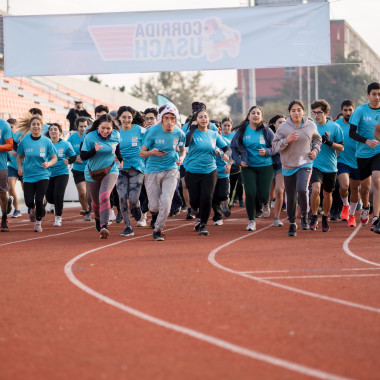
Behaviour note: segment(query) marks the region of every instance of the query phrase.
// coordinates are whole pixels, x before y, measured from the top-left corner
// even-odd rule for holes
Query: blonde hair
[[[30,130],[30,128],[32,121],[36,119],[40,121],[40,122],[43,127],[43,121],[41,116],[37,114],[33,115],[31,113],[27,113],[24,117],[19,119],[18,124],[18,132],[22,132],[20,139],[24,137]]]

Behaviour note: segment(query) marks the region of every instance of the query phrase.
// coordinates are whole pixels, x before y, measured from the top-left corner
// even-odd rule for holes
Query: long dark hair
[[[50,140],[51,138],[49,132],[50,131],[50,127],[55,126],[57,127],[61,135],[63,134],[63,130],[62,126],[58,123],[53,123],[49,124],[49,126],[48,130],[45,134],[45,136],[49,138]]]
[[[144,122],[144,119],[142,115],[135,109],[129,106],[120,106],[117,112],[116,118],[118,123],[120,124],[120,120],[119,119],[121,115],[125,112],[127,112],[131,113],[132,117],[133,117],[132,124],[136,124],[140,126],[143,126]]]
[[[107,114],[104,114],[99,117],[99,118],[95,120],[91,127],[88,131],[87,133],[97,130],[100,124],[104,122],[108,122],[111,123],[113,129],[120,131],[120,130],[115,120],[111,115]]]
[[[234,132],[236,130],[240,130],[241,132],[239,137],[239,141],[241,142],[243,141],[243,137],[246,130],[247,126],[249,123],[249,116],[252,110],[256,108],[260,110],[261,111],[263,120],[260,122],[256,128],[257,131],[263,129],[265,125],[264,122],[264,114],[263,109],[259,106],[255,105],[250,108],[245,119],[239,124],[235,127],[233,128]]]
[[[187,130],[189,130],[191,126],[192,122],[196,121],[196,120],[198,116],[201,112],[206,112],[208,114],[206,110],[204,109],[199,109],[199,110],[193,113],[188,123]],[[209,124],[207,126],[208,129],[210,129],[210,121],[209,119]]]

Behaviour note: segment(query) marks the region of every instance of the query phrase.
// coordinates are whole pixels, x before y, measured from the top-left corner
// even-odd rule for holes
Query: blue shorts
[[[8,166],[8,177],[15,177],[22,182],[22,176],[21,178],[18,174],[18,170],[17,170],[12,167]]]
[[[359,171],[357,168],[353,168],[343,163],[338,162],[337,165],[338,172],[337,173],[338,177],[341,174],[345,173],[349,174],[349,178],[355,180],[360,180]]]

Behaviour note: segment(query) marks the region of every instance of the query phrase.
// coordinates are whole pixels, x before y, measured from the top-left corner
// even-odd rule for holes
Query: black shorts
[[[316,182],[318,182],[322,184],[322,186],[323,190],[329,193],[332,193],[335,187],[336,180],[337,174],[336,172],[325,173],[316,168],[313,168],[311,177],[310,182],[312,184]]]
[[[85,182],[85,177],[84,172],[80,171],[79,171],[72,169],[71,172],[72,170],[73,177],[75,184],[82,183],[80,182]]]
[[[380,153],[370,158],[357,158],[358,169],[361,182],[363,180],[364,180],[372,175],[373,171],[380,171]]]
[[[180,178],[184,178],[186,174],[186,171],[183,165],[181,165],[180,168]]]

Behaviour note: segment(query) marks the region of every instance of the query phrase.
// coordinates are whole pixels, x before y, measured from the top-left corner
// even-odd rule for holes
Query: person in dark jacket
[[[71,109],[70,110],[66,117],[66,119],[68,119],[70,123],[70,131],[75,131],[76,129],[75,122],[78,117],[84,117],[91,118],[91,115],[83,108],[83,104],[82,101],[78,100],[79,101],[75,101],[75,107]]]

